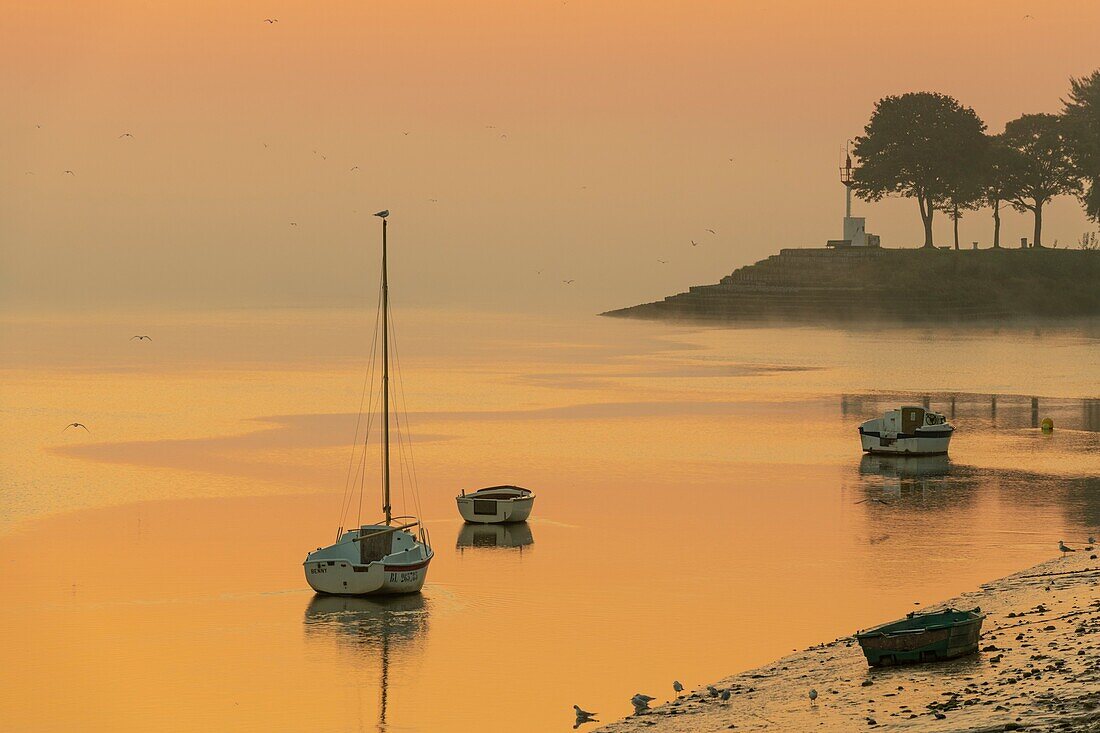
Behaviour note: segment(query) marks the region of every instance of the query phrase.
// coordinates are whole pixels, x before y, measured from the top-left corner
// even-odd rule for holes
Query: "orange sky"
[[[876,98],[912,90],[942,90],[973,106],[994,131],[1020,112],[1057,111],[1069,77],[1100,67],[1093,34],[1100,21],[1097,2],[846,3],[624,2],[324,2],[5,2],[1,35],[0,306],[16,310],[130,307],[306,306],[359,304],[376,271],[374,209],[392,208],[398,304],[504,309],[597,310],[651,299],[718,278],[783,246],[815,246],[839,235],[843,192],[836,180],[837,150],[864,125]],[[887,247],[919,243],[921,224],[911,201],[856,206]],[[1066,245],[1090,227],[1073,200],[1055,201],[1045,219],[1045,238]],[[987,212],[963,219],[963,241],[990,239]],[[1026,218],[1006,217],[1005,240],[1031,234]],[[949,243],[949,223],[941,220],[937,238]]]

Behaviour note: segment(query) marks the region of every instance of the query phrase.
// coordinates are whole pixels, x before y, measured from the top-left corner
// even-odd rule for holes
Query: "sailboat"
[[[434,556],[428,535],[418,518],[411,516],[393,516],[390,497],[391,479],[390,444],[390,344],[388,302],[387,243],[388,209],[374,214],[382,219],[382,286],[381,291],[382,353],[382,491],[384,519],[381,523],[360,525],[345,531],[342,525],[337,529],[336,543],[309,552],[303,564],[306,580],[313,590],[322,594],[361,596],[412,593],[419,592],[425,581],[429,564]],[[367,438],[364,437],[362,466],[364,474]],[[346,486],[344,512],[350,507],[349,494]]]

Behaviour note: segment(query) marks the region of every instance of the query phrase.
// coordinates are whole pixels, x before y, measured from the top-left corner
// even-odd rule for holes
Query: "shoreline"
[[[1100,731],[1100,574],[1099,547],[1089,551],[1081,543],[1068,543],[1079,550],[984,584],[977,589],[919,610],[980,607],[986,615],[977,654],[946,662],[870,669],[853,634],[826,642],[713,683],[714,688],[732,691],[728,703],[709,695],[706,689],[688,690],[649,710],[590,730],[594,733],[685,733],[699,731],[905,730],[936,731]],[[807,693],[813,687],[820,695],[812,706]],[[638,691],[663,698],[661,691]]]

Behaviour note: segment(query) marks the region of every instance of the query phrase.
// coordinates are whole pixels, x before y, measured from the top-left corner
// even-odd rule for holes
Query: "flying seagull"
[[[889,502],[885,500],[880,498],[875,497],[873,498],[865,498],[853,503],[856,504],[860,504],[869,501],[879,503],[885,505],[889,505]]]
[[[390,213],[388,209],[377,212],[373,215],[384,219],[389,216],[389,212]]]
[[[811,705],[816,705],[816,700],[818,696],[816,689],[811,688],[808,694],[810,701]]]
[[[691,240],[691,246],[694,247],[698,246],[698,244],[695,240]]]
[[[296,226],[298,226],[297,222],[290,222],[290,226],[298,227]]]
[[[1067,552],[1076,552],[1076,550],[1065,545],[1063,541],[1059,540],[1059,549],[1062,553],[1064,557]]]
[[[350,170],[352,172],[357,171],[359,170],[359,166],[355,165],[357,166],[353,166]]]
[[[83,424],[76,422],[68,425],[63,429],[63,432],[70,428],[81,428],[89,432],[91,432]]]
[[[712,229],[708,228],[704,230],[712,234],[715,234],[716,236],[716,231]]]
[[[667,260],[659,259],[657,261],[662,264],[667,264],[668,262]]]
[[[573,279],[568,279],[570,280],[562,280],[562,283],[567,285],[571,285],[574,281]]]
[[[151,337],[147,335],[134,335],[136,336],[132,336],[130,340],[138,339],[139,340],[150,340],[151,342]]]
[[[118,139],[127,138],[133,138],[134,136],[129,132],[125,132],[117,136],[120,138]]]
[[[270,18],[264,19],[264,23],[271,24],[277,23],[279,19]]]
[[[71,170],[66,170],[62,173],[65,174],[71,175],[75,176],[75,173]]]
[[[682,684],[676,679],[673,683],[673,688],[676,693],[682,692],[684,688]]]

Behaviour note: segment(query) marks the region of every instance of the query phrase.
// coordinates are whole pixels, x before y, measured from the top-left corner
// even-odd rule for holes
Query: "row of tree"
[[[1003,203],[1034,216],[1034,246],[1042,247],[1042,209],[1054,196],[1079,195],[1089,217],[1100,222],[1100,69],[1087,77],[1070,80],[1071,89],[1061,114],[1026,114],[1007,123],[1002,134],[987,135],[985,124],[973,110],[944,94],[921,92],[883,98],[877,104],[863,135],[856,138],[853,150],[860,163],[853,176],[853,189],[863,200],[876,201],[893,194],[917,199],[924,227],[926,247],[933,247],[933,214],[939,209],[954,220],[955,244],[958,248],[958,221],[963,212],[989,206],[994,214],[993,247],[1000,247],[1000,211]]]

